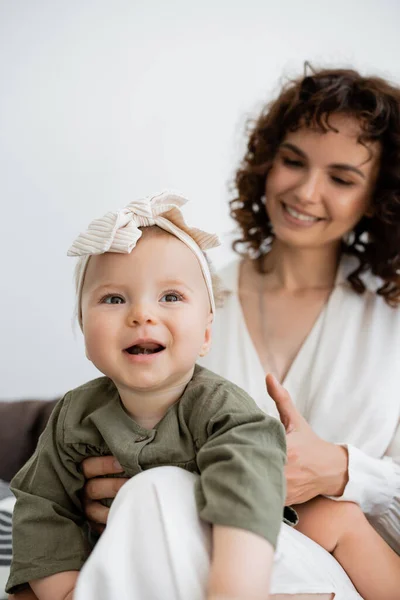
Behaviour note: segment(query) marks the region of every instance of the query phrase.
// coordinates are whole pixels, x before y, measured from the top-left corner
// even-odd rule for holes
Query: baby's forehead
[[[102,280],[125,281],[133,283],[137,281],[157,281],[161,282],[174,281],[184,283],[188,286],[205,285],[203,274],[197,257],[189,247],[175,236],[157,227],[143,228],[143,234],[132,251],[126,254],[112,253],[106,253],[90,257],[84,283],[92,285]]]

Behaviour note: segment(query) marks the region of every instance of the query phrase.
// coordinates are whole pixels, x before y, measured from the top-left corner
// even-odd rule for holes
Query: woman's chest
[[[351,443],[373,456],[382,456],[386,451],[398,426],[400,415],[400,324],[398,312],[386,306],[373,295],[361,297],[340,288],[329,302],[324,313],[319,334],[300,356],[300,361],[296,363],[285,384],[292,395],[300,411],[318,434],[328,441],[339,443]]]
[[[305,337],[302,343],[300,334],[297,343],[290,347],[293,359],[284,383],[298,408],[319,435],[328,441],[353,444],[374,456],[382,456],[390,445],[399,422],[400,412],[400,312],[385,305],[382,299],[373,294],[360,296],[345,287],[337,286],[319,316],[314,316],[315,324],[299,330],[297,322],[300,318],[298,309],[275,311],[275,319],[285,321],[283,328],[277,327],[276,334],[291,337],[292,330],[300,331]],[[262,364],[255,341],[261,323],[254,315],[258,306],[249,304],[248,321],[253,320],[253,339],[245,325],[238,298],[231,297],[217,318],[212,349],[206,365],[246,390],[263,410],[274,416],[278,416],[274,402],[266,393],[264,377],[266,370]],[[309,313],[311,323],[313,315]]]
[[[298,294],[268,292],[250,293],[242,293],[240,299],[243,313],[249,334],[265,373],[272,372],[281,382],[285,379],[296,357],[312,331],[328,299],[329,291],[324,290]]]

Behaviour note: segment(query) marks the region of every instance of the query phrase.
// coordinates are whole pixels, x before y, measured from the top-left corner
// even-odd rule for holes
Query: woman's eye
[[[345,180],[339,177],[335,176],[331,176],[332,181],[337,184],[343,186],[350,186],[354,185],[354,182],[352,181]]]
[[[182,300],[182,298],[179,294],[172,292],[171,292],[164,294],[161,298],[161,302],[169,302],[167,303],[176,302]]]
[[[287,157],[283,157],[282,160],[284,165],[295,168],[300,168],[304,165],[303,164],[300,160],[294,159]]]
[[[102,303],[107,304],[120,304],[124,303],[124,299],[120,296],[113,295],[109,295],[102,299]]]

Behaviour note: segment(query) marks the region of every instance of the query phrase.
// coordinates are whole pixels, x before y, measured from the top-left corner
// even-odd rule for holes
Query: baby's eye
[[[166,302],[170,303],[177,302],[182,300],[182,296],[179,294],[175,292],[168,292],[163,295],[160,300],[162,302]]]
[[[109,295],[105,297],[104,297],[101,302],[105,304],[121,304],[125,302],[125,301],[121,296],[113,295]]]

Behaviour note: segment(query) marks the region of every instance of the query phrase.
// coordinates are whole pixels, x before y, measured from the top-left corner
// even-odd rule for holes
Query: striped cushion
[[[15,501],[13,497],[7,497],[0,501],[0,599],[7,598],[4,590],[8,577],[12,554],[12,538],[11,534],[12,528],[12,510]]]

